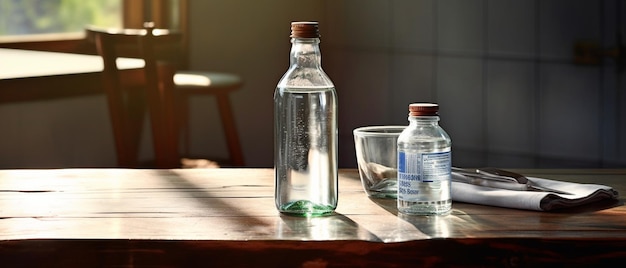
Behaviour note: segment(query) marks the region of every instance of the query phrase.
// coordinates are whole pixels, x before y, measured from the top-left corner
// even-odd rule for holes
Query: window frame
[[[129,0],[122,0],[122,23],[125,28],[141,28],[145,20],[149,19],[155,22],[157,28],[172,28],[172,20],[171,7],[176,7],[178,10],[178,23],[177,27],[186,39],[187,25],[187,14],[188,0],[149,0],[145,1]],[[0,36],[0,48],[12,48],[71,53],[90,54],[96,54],[95,49],[84,41],[85,35],[83,31],[78,33],[62,33],[40,34],[13,36]],[[188,44],[184,39],[184,48]]]

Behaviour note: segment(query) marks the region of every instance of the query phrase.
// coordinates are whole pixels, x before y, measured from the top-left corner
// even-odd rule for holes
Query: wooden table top
[[[99,94],[103,94],[101,73],[104,67],[101,56],[66,53],[13,49],[0,48],[0,104],[21,102],[38,101]],[[143,70],[144,62],[140,59],[124,58],[117,61],[118,66],[126,74],[133,79],[133,83],[143,83]]]
[[[52,52],[28,50],[0,48],[0,80],[31,78],[36,77],[66,75],[101,72],[104,67],[101,56],[68,53]],[[125,58],[118,61],[118,65],[121,70],[130,69],[143,68],[144,64],[143,60]]]
[[[368,198],[362,190],[357,170],[340,170],[339,189],[339,205],[334,215],[317,218],[303,218],[280,215],[274,207],[273,169],[237,168],[216,169],[177,169],[172,170],[120,169],[0,170],[0,260],[19,261],[32,260],[28,256],[40,254],[43,260],[78,254],[85,257],[58,265],[88,264],[114,248],[125,256],[139,254],[130,249],[159,250],[161,264],[179,264],[183,260],[205,261],[210,257],[214,263],[274,265],[280,263],[281,256],[267,259],[267,254],[288,254],[296,250],[299,254],[288,258],[293,264],[302,265],[312,260],[314,264],[386,264],[408,263],[417,264],[492,264],[516,262],[531,264],[542,262],[593,263],[626,258],[626,210],[623,196],[616,202],[604,202],[584,207],[553,212],[528,211],[454,202],[451,214],[446,216],[398,216],[394,200]],[[621,193],[626,193],[626,170],[515,170],[529,176],[609,185]],[[247,253],[251,259],[237,259],[227,263],[228,252]],[[147,258],[144,263],[151,263],[157,259]],[[443,258],[451,253],[455,260]],[[125,258],[121,263],[129,264]]]

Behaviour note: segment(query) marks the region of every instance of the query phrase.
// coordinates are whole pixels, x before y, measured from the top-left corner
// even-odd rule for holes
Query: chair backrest
[[[178,150],[177,143],[166,142],[167,139],[177,139],[176,125],[173,109],[173,102],[175,98],[173,91],[173,75],[176,69],[173,56],[181,39],[181,35],[164,29],[154,29],[152,24],[147,23],[145,29],[106,29],[91,27],[86,28],[87,39],[95,43],[97,51],[103,60],[104,66],[102,83],[107,97],[110,119],[112,124],[119,167],[139,167],[138,154],[146,102],[149,111],[156,162],[156,167],[176,167],[178,160]],[[115,60],[121,57],[134,57],[144,59],[145,65],[136,77],[124,76],[125,72],[119,70]],[[128,81],[140,81],[141,87],[130,86]]]

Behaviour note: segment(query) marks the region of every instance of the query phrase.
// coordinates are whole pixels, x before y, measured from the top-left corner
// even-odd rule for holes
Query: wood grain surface
[[[280,215],[274,207],[273,169],[234,168],[216,169],[176,169],[172,170],[118,169],[0,170],[0,263],[29,267],[43,263],[50,267],[118,266],[151,266],[174,267],[202,264],[222,266],[322,267],[343,266],[529,266],[552,264],[559,266],[586,266],[626,260],[626,211],[623,197],[613,202],[602,202],[583,207],[552,212],[540,212],[501,208],[454,202],[451,214],[444,216],[407,216],[396,213],[395,200],[368,198],[362,190],[357,170],[340,170],[339,205],[335,214],[326,217],[304,218]],[[587,182],[611,186],[621,193],[626,192],[626,170],[515,170],[526,175],[578,182]]]

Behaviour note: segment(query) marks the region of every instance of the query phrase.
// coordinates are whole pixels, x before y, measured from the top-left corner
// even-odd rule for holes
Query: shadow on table
[[[587,204],[569,208],[565,208],[548,211],[544,211],[540,213],[567,213],[571,214],[586,213],[604,210],[616,207],[623,206],[625,202],[623,199],[606,199]],[[398,213],[396,201],[395,199],[391,199],[371,198],[370,196],[370,200],[386,210],[391,213],[398,216],[403,214]],[[496,207],[480,205],[472,204],[478,206],[483,206],[490,209],[510,209],[520,211],[527,211],[532,212],[532,210],[522,210],[510,208]],[[454,214],[459,211],[453,208],[450,214]],[[452,203],[463,204],[468,204],[470,203],[454,202]]]
[[[375,198],[369,197],[370,200],[390,213],[398,216],[397,203],[396,199],[386,198]]]
[[[545,221],[550,222],[575,222],[584,221],[584,218],[598,215],[601,217],[602,211],[624,205],[624,200],[604,200],[576,207],[551,211],[537,211],[487,206],[466,203],[456,202],[451,212],[447,215],[433,215],[429,216],[407,215],[398,212],[395,199],[390,199],[370,198],[370,200],[385,210],[412,225],[421,232],[432,238],[445,238],[450,237],[457,233],[466,231],[467,226],[482,226],[482,227],[499,224],[499,217],[509,217],[516,218],[520,220],[529,219],[525,224],[541,224]],[[536,218],[536,222],[532,220]]]
[[[178,173],[172,170],[158,170],[160,176],[168,184],[170,188],[186,194],[192,200],[205,212],[207,217],[211,216],[220,217],[225,221],[232,221],[232,226],[237,226],[242,224],[241,219],[245,219],[245,224],[250,232],[257,229],[262,229],[266,228],[272,224],[259,215],[250,215],[251,212],[261,211],[253,208],[261,205],[261,201],[253,203],[255,207],[248,207],[238,206],[238,202],[230,202],[238,198],[242,198],[237,190],[238,187],[247,188],[258,189],[257,193],[262,193],[262,188],[271,187],[268,185],[231,185],[216,180],[210,187],[199,183],[203,179],[210,179],[211,175],[206,175],[206,178],[198,179],[194,179],[190,177],[182,176]],[[261,194],[256,196],[245,196],[246,199],[252,198],[260,200],[268,197]],[[221,217],[223,211],[233,212],[231,217]],[[207,174],[209,170],[214,169],[207,169]]]
[[[159,170],[168,187],[187,194],[208,216],[215,217],[220,217],[222,211],[229,211],[230,217],[221,217],[221,220],[236,228],[245,227],[245,237],[268,238],[283,240],[350,240],[356,238],[366,241],[379,241],[376,236],[346,216],[336,212],[326,216],[314,217],[305,217],[291,216],[280,214],[274,207],[273,196],[268,189],[274,187],[270,184],[249,184],[241,185],[237,183],[216,181],[210,184],[202,184],[203,180],[210,181],[211,176],[208,171],[200,178],[187,177],[170,170]],[[236,200],[245,199],[245,204]]]
[[[460,219],[452,214],[459,213],[454,210],[448,214],[442,215],[430,215],[426,216],[418,215],[407,215],[398,212],[396,199],[370,198],[370,200],[386,210],[390,213],[409,223],[422,233],[432,238],[443,238],[450,237],[452,231],[451,226]]]
[[[315,240],[319,241],[328,240],[354,240],[355,237],[360,240],[369,241],[380,241],[376,236],[349,218],[339,213],[334,213],[331,215],[320,217],[300,217],[284,215],[280,214],[280,220],[277,225],[277,239],[294,240]]]
[[[616,199],[605,199],[599,201],[575,207],[558,209],[547,212],[545,213],[554,213],[573,214],[586,213],[600,211],[621,206],[625,205],[624,204],[624,200]]]

